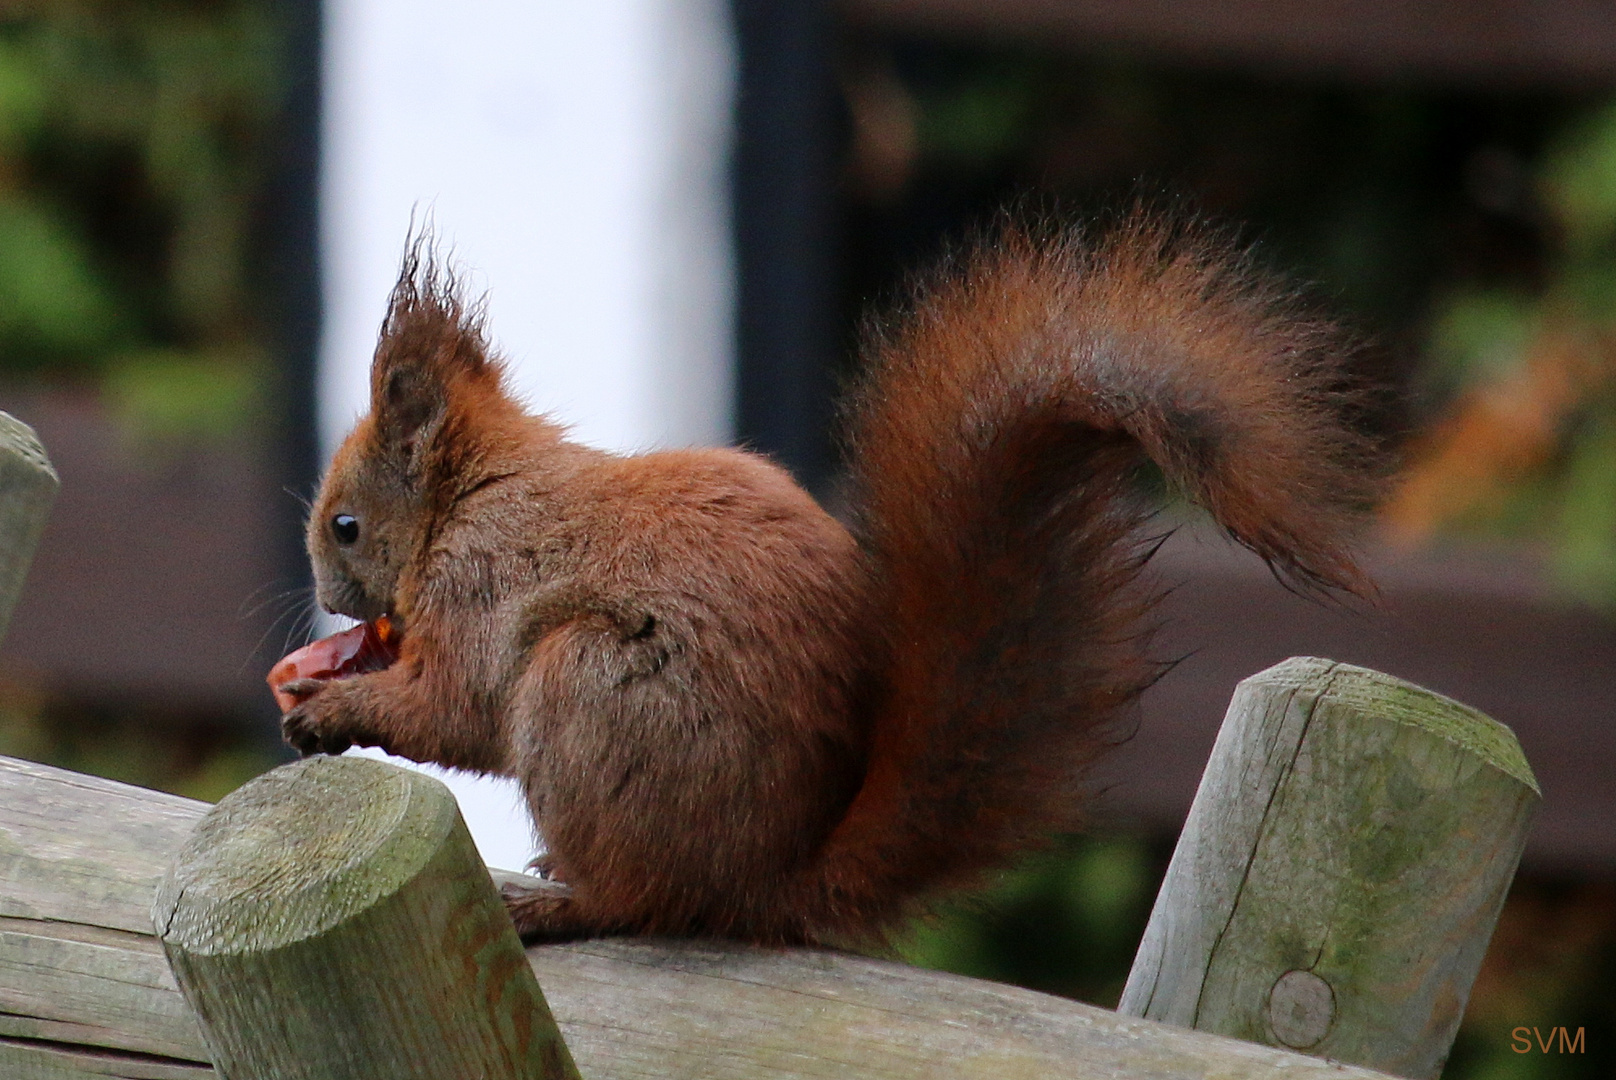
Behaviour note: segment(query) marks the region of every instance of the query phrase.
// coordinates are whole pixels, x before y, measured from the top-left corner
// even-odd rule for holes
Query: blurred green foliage
[[[280,0],[13,0],[0,7],[0,382],[45,381],[91,383],[125,431],[132,450],[159,451],[258,434],[272,337],[261,312],[265,290],[252,269],[263,241],[271,160],[279,135],[284,60]],[[215,799],[277,762],[277,749],[243,730],[238,718],[205,711],[184,713],[164,701],[75,700],[18,682],[0,680],[0,752],[204,799]]]
[[[1131,834],[1065,838],[1056,848],[1038,854],[1002,875],[993,887],[912,926],[895,948],[900,957],[919,966],[1019,985],[1115,1008],[1163,871],[1168,850],[1158,841]]]
[[[1079,54],[1009,45],[894,37],[849,49],[849,92],[855,133],[849,190],[847,323],[952,235],[1026,194],[1080,218],[1145,197],[1240,223],[1260,259],[1312,285],[1319,306],[1349,321],[1367,343],[1356,361],[1365,380],[1392,388],[1369,420],[1393,441],[1409,441],[1415,487],[1392,502],[1388,519],[1402,538],[1424,544],[1452,536],[1524,542],[1542,549],[1565,591],[1574,600],[1616,611],[1616,104],[1597,90],[1447,87],[1408,81],[1379,84],[1166,65],[1122,52]],[[860,87],[880,87],[881,97],[859,101]],[[907,117],[909,138],[890,134]]]
[[[281,40],[272,0],[34,0],[6,5],[0,13],[0,378],[103,378],[115,408],[138,434],[217,437],[250,424],[268,350],[250,271],[280,101]]]
[[[1456,282],[1435,306],[1426,380],[1458,402],[1457,417],[1473,421],[1468,432],[1458,423],[1415,465],[1450,486],[1487,484],[1495,488],[1423,523],[1428,533],[1496,533],[1546,545],[1566,592],[1589,604],[1616,611],[1616,103],[1586,113],[1561,131],[1527,178],[1549,239],[1542,265],[1530,280]],[[1504,445],[1489,446],[1480,434],[1488,408],[1519,427],[1516,441],[1527,446],[1525,454]],[[1464,475],[1449,462],[1458,457],[1471,458]],[[1493,467],[1477,476],[1477,455],[1484,465],[1490,452]]]
[[[25,759],[212,802],[283,760],[283,753],[237,725],[221,725],[213,714],[176,712],[160,701],[68,700],[20,680],[0,678],[0,755]]]
[[[1080,218],[1143,196],[1163,201],[1185,199],[1192,208],[1241,225],[1264,259],[1291,276],[1316,281],[1329,309],[1352,319],[1407,366],[1421,347],[1433,295],[1454,279],[1534,263],[1542,237],[1510,190],[1484,190],[1486,161],[1536,161],[1548,141],[1590,105],[1589,94],[1535,90],[1466,89],[1401,82],[1379,84],[1163,63],[1123,51],[1070,52],[1004,44],[893,37],[849,47],[849,86],[901,87],[914,135],[901,180],[863,191],[854,186],[847,230],[849,318],[968,223],[985,219],[1015,195],[1035,193]]]

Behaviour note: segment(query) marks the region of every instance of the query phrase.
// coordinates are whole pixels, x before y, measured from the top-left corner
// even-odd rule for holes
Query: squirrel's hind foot
[[[500,887],[501,897],[524,945],[560,942],[602,936],[612,931],[584,917],[573,897],[571,887],[557,881],[546,881],[533,887],[508,882]]]

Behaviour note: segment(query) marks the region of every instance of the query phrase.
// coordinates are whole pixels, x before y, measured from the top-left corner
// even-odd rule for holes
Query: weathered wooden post
[[[1156,1080],[1389,1080],[1384,1075],[1287,1051],[1118,1015],[1109,1010],[1024,990],[842,953],[755,948],[718,942],[618,939],[535,946],[527,954],[586,1077],[625,1080],[701,1077],[705,1080],[816,1080],[853,1073],[869,1080],[992,1080],[1071,1077]],[[235,1021],[196,1015],[176,986],[151,925],[153,899],[166,871],[209,806],[43,765],[0,757],[0,1076],[8,1080],[211,1080],[216,1076],[199,1027]],[[264,1001],[255,1012],[267,1040],[297,1038],[313,998],[289,1011]],[[282,843],[341,849],[341,839],[294,820]],[[411,938],[394,934],[375,941],[380,972],[392,971]],[[344,1024],[377,1001],[362,988],[331,1020]],[[244,997],[285,987],[255,975],[235,992]],[[355,1043],[370,1037],[379,1021],[361,1015]],[[258,818],[271,841],[287,816]],[[335,1066],[326,1076],[376,1076]],[[266,892],[284,891],[267,872],[260,882]],[[287,1068],[284,1077],[308,1077],[309,1069]],[[457,1080],[484,1073],[445,1072]],[[302,955],[329,962],[314,948]]]
[[[152,911],[157,931],[179,986],[194,1010],[214,1065],[229,1080],[516,1078],[524,1080],[576,1080],[578,1075],[514,931],[447,788],[429,777],[368,759],[317,757],[278,768],[235,791],[204,816],[159,889]]]
[[[4,636],[11,612],[20,593],[59,484],[59,479],[31,427],[0,411],[0,639]]]
[[[1540,791],[1511,731],[1475,710],[1384,674],[1321,659],[1294,658],[1240,683],[1163,883],[1118,1011],[1423,1079],[1439,1074],[1520,857]]]

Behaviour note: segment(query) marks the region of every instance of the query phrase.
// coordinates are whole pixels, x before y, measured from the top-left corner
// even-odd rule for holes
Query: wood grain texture
[[[86,1077],[107,1077],[128,1080],[210,1080],[218,1075],[209,1065],[144,1055],[134,1055],[76,1047],[0,1039],[0,1076],[10,1080],[81,1080]]]
[[[802,950],[767,951],[722,944],[614,940],[530,948],[526,953],[586,1080],[681,1078],[804,1080],[838,1077],[1025,1080],[1069,1077],[1168,1080],[1301,1077],[1362,1080],[1381,1075],[1199,1032],[1174,1028],[1031,992],[850,955]],[[158,883],[206,805],[29,763],[0,759],[0,893],[30,920],[56,921],[70,940],[93,938],[101,967],[81,972],[19,963],[12,940],[0,935],[0,994],[40,1001],[38,978],[55,978],[48,1023],[31,1014],[0,1013],[10,1027],[0,1037],[0,1077],[39,1078],[114,1076],[168,1078],[213,1076],[199,1032],[163,962],[148,920]],[[119,987],[109,974],[127,964],[151,976]],[[139,1047],[170,1046],[166,1056]]]
[[[480,1077],[489,1080],[577,1080],[577,1074],[506,913],[448,788],[425,774],[364,758],[315,757],[277,768],[234,791],[203,817],[158,891],[152,915],[178,983],[199,1018],[203,1038],[219,1071],[235,1080],[315,1080],[327,1077],[386,1080]]]
[[[177,990],[151,928],[150,904],[166,867],[206,808],[206,804],[22,761],[0,757],[0,1021],[0,1037],[53,1041],[109,1051],[207,1062],[195,1020]]]
[[[1365,1065],[1410,1078],[1435,1077],[1441,1070],[1515,869],[1540,792],[1509,729],[1466,707],[1384,674],[1323,660],[1300,657],[1243,681],[1235,696],[1153,911],[1119,1008],[1121,1012]]]
[[[0,639],[3,637],[59,485],[56,473],[32,429],[5,412],[0,412]]]
[[[1352,1080],[1384,1075],[1249,1043],[1120,1016],[1107,1010],[1034,992],[852,955],[806,950],[767,950],[723,943],[671,942],[619,939],[529,949],[531,959],[585,1077],[619,1080],[805,1080],[834,1077],[874,1080],[1024,1080],[1081,1077],[1087,1080],[1162,1080],[1270,1078]]]

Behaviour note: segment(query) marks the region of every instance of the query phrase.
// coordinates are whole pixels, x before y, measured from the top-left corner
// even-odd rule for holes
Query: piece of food
[[[311,643],[287,655],[272,668],[266,679],[282,712],[289,711],[310,695],[309,691],[295,692],[284,689],[287,684],[302,679],[339,679],[385,668],[397,659],[400,637],[388,617],[383,616],[372,622],[364,623]]]

